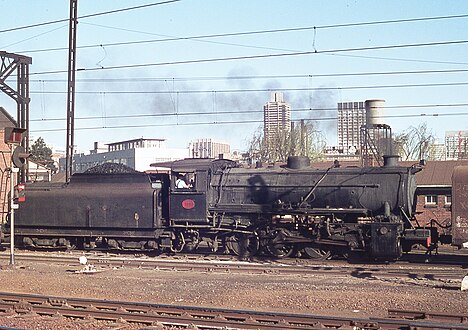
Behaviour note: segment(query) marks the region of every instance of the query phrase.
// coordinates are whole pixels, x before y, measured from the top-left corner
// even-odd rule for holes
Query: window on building
[[[434,207],[438,206],[437,205],[437,195],[426,195],[425,198],[425,206]]]
[[[446,195],[445,198],[445,204],[444,204],[446,207],[451,206],[452,202],[452,196],[450,195]]]

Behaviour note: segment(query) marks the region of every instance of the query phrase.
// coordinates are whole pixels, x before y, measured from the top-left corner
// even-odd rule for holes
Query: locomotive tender
[[[66,248],[78,247],[88,249],[103,247],[114,249],[153,250],[177,252],[196,249],[200,246],[208,246],[213,251],[230,252],[242,256],[264,253],[277,257],[287,257],[298,250],[313,258],[326,258],[332,254],[359,253],[373,258],[395,259],[414,244],[430,245],[430,231],[413,228],[410,221],[415,209],[415,174],[421,169],[416,166],[408,167],[397,166],[394,156],[387,156],[383,167],[362,168],[354,167],[341,168],[338,163],[326,170],[312,169],[307,157],[289,157],[287,166],[262,168],[241,168],[236,162],[228,160],[190,159],[151,165],[157,168],[149,173],[113,173],[109,174],[75,173],[67,184],[38,183],[28,184],[27,199],[15,213],[15,236],[17,243],[33,247]],[[191,188],[177,189],[175,180],[183,174]]]

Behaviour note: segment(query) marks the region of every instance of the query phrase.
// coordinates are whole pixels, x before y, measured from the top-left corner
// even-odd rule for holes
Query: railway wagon
[[[451,206],[452,210],[451,214],[452,220],[452,245],[460,247],[464,247],[468,248],[468,166],[458,166],[454,168],[452,176],[452,204]]]
[[[384,167],[342,168],[337,164],[325,170],[311,168],[306,157],[291,157],[286,166],[253,169],[239,167],[237,163],[229,160],[193,159],[154,164],[155,170],[150,173],[92,173],[74,174],[67,184],[29,184],[27,191],[27,201],[15,212],[16,236],[19,243],[34,247],[97,248],[155,250],[177,252],[196,249],[201,246],[207,246],[213,251],[227,251],[240,255],[267,254],[277,257],[287,257],[298,251],[314,258],[325,258],[333,254],[358,253],[372,258],[393,259],[416,243],[430,244],[428,231],[411,227],[411,220],[415,206],[415,173],[419,171],[418,167],[400,167],[394,161],[394,157],[386,157]],[[176,180],[184,176],[189,187],[177,189]]]

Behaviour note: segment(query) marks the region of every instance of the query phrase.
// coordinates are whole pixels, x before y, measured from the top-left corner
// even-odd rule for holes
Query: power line
[[[219,42],[203,40],[197,40],[197,38],[202,38],[206,36],[199,36],[197,37],[175,37],[163,39],[124,42],[103,44],[88,45],[76,47],[79,49],[102,47],[119,46],[140,44],[149,43],[170,41],[183,40],[193,40],[217,44],[235,46],[249,48],[280,51],[288,51],[292,52],[294,51],[279,48],[265,47],[223,42]],[[461,65],[466,65],[468,63],[464,62],[443,61],[397,58],[384,57],[370,56],[356,55],[344,54],[324,54],[322,55],[332,56],[353,57],[357,58],[376,59],[383,60],[400,61],[422,63],[450,64]],[[20,53],[34,53],[39,52],[62,51],[68,49],[64,47],[60,47],[56,48],[52,48],[33,50],[17,51]],[[97,24],[89,24],[94,25],[100,26]]]
[[[126,42],[81,46],[76,48],[107,47],[144,43],[183,40],[192,40],[212,38],[236,36],[259,34],[286,32],[323,29],[336,28],[382,24],[438,20],[444,19],[467,18],[468,14],[441,16],[431,17],[402,19],[352,23],[337,24],[320,26],[313,26],[289,28],[252,31],[205,35],[186,37],[175,37],[171,36],[165,39],[148,40],[144,41]],[[120,9],[81,16],[80,19],[115,13],[125,11],[180,1],[181,0],[172,0],[168,1]],[[286,51],[283,49],[235,44],[222,42],[214,42],[216,43],[232,45],[253,48]],[[68,48],[53,48],[38,50],[22,51],[28,53],[50,51],[65,50]],[[53,21],[50,23],[55,23],[67,21],[67,19]],[[389,60],[396,60],[419,61],[421,60],[393,59],[386,59]],[[34,27],[39,25],[43,25],[48,23],[42,23],[25,27]],[[327,50],[319,52],[315,51],[317,53],[326,54]],[[468,64],[466,63],[453,63],[449,62],[449,64]],[[339,56],[353,56],[351,55],[342,55],[332,54]],[[372,47],[367,49],[384,49]],[[289,56],[296,55],[293,51]],[[355,51],[359,49],[351,49],[348,51]],[[346,50],[337,50],[331,52],[344,51]],[[115,68],[124,68],[124,66],[114,67]],[[10,30],[4,30],[0,32],[10,31]],[[58,72],[47,72],[50,73],[60,73]],[[19,29],[26,28],[21,26]],[[388,46],[392,48],[397,46]],[[301,53],[296,52],[298,56]],[[273,56],[281,56],[279,55],[270,55]],[[93,70],[91,67],[88,71]],[[100,68],[103,69],[111,69],[109,68]],[[287,54],[282,55],[287,57]],[[146,32],[146,34],[153,34]],[[432,63],[434,61],[427,61]],[[136,32],[143,33],[141,31]],[[129,30],[135,32],[137,31]]]
[[[99,16],[116,13],[126,11],[145,8],[149,7],[154,6],[172,3],[182,1],[180,0],[167,0],[167,1],[137,6],[124,8],[113,10],[81,16],[77,18],[81,19]],[[0,29],[0,33],[10,32],[15,31],[38,27],[57,23],[68,22],[68,18],[56,20],[40,23],[23,26],[1,30]]]
[[[2,46],[2,48],[7,48],[23,42],[36,38],[43,35],[48,34],[55,31],[63,28],[67,26],[68,25],[63,25],[48,31],[34,35],[25,39],[18,41],[14,41],[16,42],[6,45]],[[63,49],[67,49],[69,48],[65,48]]]
[[[250,31],[216,34],[211,34],[195,36],[182,37],[178,37],[145,32],[107,26],[98,24],[88,23],[83,23],[95,26],[130,32],[135,32],[166,37],[165,39],[157,39],[134,41],[90,45],[80,46],[76,48],[88,48],[117,46],[161,42],[165,42],[187,40],[193,40],[217,38],[224,37],[241,36],[263,34],[278,33],[304,31],[312,30],[358,26],[407,22],[422,21],[435,20],[453,18],[463,18],[468,17],[468,14],[466,15],[444,16],[436,17],[393,20],[368,22],[352,23],[318,26],[312,26],[291,28]],[[27,51],[22,51],[28,53],[51,51],[65,50],[68,48],[50,48],[52,49],[47,49]],[[272,49],[267,47],[250,46],[219,42],[215,42],[217,43],[240,46],[264,49]]]
[[[318,26],[313,26],[290,28],[239,32],[201,36],[196,38],[210,38],[219,37],[236,36],[258,34],[301,31],[306,30],[326,29],[361,26],[402,23],[427,21],[451,19],[467,18],[468,14],[463,14],[459,15],[454,15],[440,16],[415,18],[388,20],[364,22],[350,23],[334,24]],[[153,6],[175,2],[182,1],[180,0],[171,0],[159,3],[156,3],[114,10],[98,13],[81,16],[79,16],[79,19],[94,17],[109,14],[143,8]],[[68,21],[68,19],[61,19],[52,21],[34,24],[2,30],[0,30],[0,33],[15,31],[25,29]]]
[[[223,37],[240,36],[262,34],[277,33],[290,32],[305,31],[325,29],[349,27],[362,26],[386,24],[404,23],[426,21],[449,19],[467,18],[468,14],[462,14],[460,15],[455,15],[441,16],[418,18],[400,19],[364,22],[348,23],[336,24],[317,26],[311,26],[275,29],[271,29],[251,31],[237,32],[214,34],[186,37],[180,37],[166,36],[176,40],[185,39],[195,39],[214,38]],[[151,33],[106,26],[100,26],[129,32],[134,32],[148,34],[153,34]]]
[[[235,36],[271,33],[285,32],[322,29],[380,24],[400,23],[405,22],[424,21],[446,19],[463,18],[468,17],[468,13],[462,15],[440,16],[434,17],[416,18],[378,21],[351,23],[317,26],[300,27],[294,28],[276,29],[229,33],[204,35],[187,37],[173,37],[162,39],[128,42],[124,42],[94,45],[81,46],[77,48],[103,47],[126,45],[142,43],[182,40],[191,40]],[[348,51],[368,50],[422,46],[448,44],[458,42],[442,42],[440,43],[431,43],[423,44],[403,45],[385,46],[336,50],[307,52],[296,52],[292,51],[287,54],[275,54],[244,57],[237,58],[242,59],[283,56],[304,55],[314,53],[326,54],[330,52],[334,53]],[[181,1],[179,0],[171,0],[163,2],[156,3],[114,10],[98,13],[81,16],[80,19],[109,14],[152,6]],[[89,71],[99,69],[110,69],[162,65],[192,63],[192,61],[184,61],[182,62],[177,62],[158,64],[147,64],[124,66],[119,66],[103,68],[97,68],[81,69]],[[60,50],[66,50],[67,48],[64,47],[60,48],[56,48],[28,51],[22,51],[27,53]],[[265,49],[272,49],[274,48],[241,45],[237,44],[231,44],[232,45]],[[213,59],[218,61],[225,60],[231,60],[236,58],[227,58],[223,59]],[[43,72],[46,73],[60,73],[64,71]],[[197,62],[206,61],[214,61],[209,59],[207,60],[196,60]],[[57,20],[52,23],[62,22],[67,20]],[[281,49],[273,49],[276,50],[285,50]],[[32,73],[35,74],[43,74],[41,73]],[[224,44],[229,44],[231,43],[221,43]]]
[[[460,86],[464,86],[468,85],[468,82],[450,82],[448,83],[438,83],[416,84],[383,85],[353,86],[331,87],[314,87],[292,88],[280,88],[258,89],[241,89],[219,90],[193,90],[149,91],[140,91],[142,90],[134,91],[76,91],[77,94],[103,94],[101,93],[110,94],[195,94],[218,93],[246,93],[271,92],[275,91],[280,92],[292,92],[290,91],[299,92],[313,91],[336,90],[346,90],[369,89],[403,88],[437,87]],[[30,94],[65,94],[67,91],[31,91]]]
[[[48,25],[59,23],[67,22],[69,20],[67,19],[58,19],[60,20],[56,20],[45,22],[33,24],[12,28],[1,30],[0,29],[0,33],[3,33],[15,31],[32,28]]]
[[[334,56],[349,57],[354,58],[375,59],[380,60],[393,61],[408,62],[423,63],[440,64],[461,65],[467,65],[468,63],[468,62],[463,62],[445,61],[427,60],[415,59],[395,58],[389,57],[367,56],[362,55],[338,54],[329,54],[327,55]]]
[[[429,60],[414,59],[396,58],[387,57],[369,56],[360,55],[340,54],[330,54],[322,52],[316,51],[313,53],[319,53],[328,56],[337,56],[383,60],[396,61],[423,63],[445,64],[466,65],[468,64],[467,62],[441,61]],[[100,47],[118,46],[136,44],[155,42],[161,41],[184,40],[192,40],[188,37],[184,38],[163,39],[156,40],[129,42],[125,42],[106,44],[92,45],[82,46],[76,47],[80,49]],[[295,51],[277,48],[246,45],[222,42],[206,41],[202,41],[212,43],[226,45],[230,45],[249,48],[269,50],[284,51],[290,51],[293,55]],[[35,50],[17,51],[20,53],[31,53],[40,52],[57,51],[68,50],[64,47],[60,47],[58,48],[52,48]],[[53,72],[47,72],[50,73],[59,73],[62,71],[55,71]],[[36,74],[42,74],[41,72]]]
[[[338,73],[322,74],[307,74],[285,75],[270,75],[248,76],[216,76],[180,77],[158,77],[150,78],[146,77],[126,78],[83,78],[75,80],[78,82],[94,82],[98,83],[107,82],[161,82],[200,81],[233,80],[276,79],[284,79],[307,78],[339,77],[370,76],[375,76],[417,74],[428,74],[451,73],[464,73],[468,72],[468,69],[450,69],[446,70],[431,70],[409,71],[395,71],[373,72]],[[66,79],[34,79],[29,82],[38,82],[42,83],[47,82],[66,82]]]
[[[188,37],[176,37],[144,32],[118,28],[113,28],[114,29],[149,34],[169,37],[164,39],[156,39],[135,41],[119,42],[115,43],[99,44],[80,46],[76,48],[83,49],[101,47],[105,47],[120,46],[162,42],[186,40],[192,40],[217,44],[235,46],[249,48],[280,51],[288,51],[292,52],[294,51],[280,48],[265,47],[215,41],[200,40],[206,38],[211,38],[235,35],[266,33],[268,32],[273,33],[283,31],[281,32],[296,30],[303,30],[312,29],[315,27],[307,27],[305,28],[294,28],[288,29],[268,30],[252,32],[244,32],[196,36]],[[324,54],[331,56],[338,56],[362,58],[367,58],[385,60],[402,61],[424,63],[451,64],[457,64],[466,65],[467,63],[444,61],[423,60],[415,59],[390,58],[388,57],[364,56],[345,54]],[[52,48],[18,51],[20,53],[34,53],[41,52],[60,51],[67,50],[66,46],[65,47]],[[97,24],[85,23],[85,24],[109,28],[112,28],[107,26]]]
[[[263,123],[263,120],[243,120],[241,121],[225,121],[197,122],[171,123],[150,124],[136,125],[119,125],[109,126],[105,125],[101,126],[79,127],[75,127],[75,130],[83,131],[87,130],[110,129],[125,129],[136,128],[159,127],[191,126],[212,125],[223,125],[248,124]],[[462,113],[432,114],[423,114],[425,113],[418,114],[396,115],[380,116],[377,118],[404,118],[427,117],[435,117],[458,116],[464,116],[468,115],[468,112],[464,112]],[[31,133],[56,132],[62,131],[66,129],[59,128],[61,129],[49,129],[31,130]],[[337,117],[319,117],[321,118],[308,119],[306,120],[315,121],[326,121],[337,120]],[[295,123],[301,120],[293,120]]]
[[[114,42],[116,43],[97,44],[78,46],[77,49],[85,49],[101,47],[105,47],[124,46],[163,42],[184,41],[194,41],[217,44],[249,48],[280,51],[289,51],[289,50],[281,48],[264,47],[251,45],[246,45],[235,43],[222,42],[218,41],[202,40],[205,39],[224,37],[235,35],[270,33],[281,31],[296,30],[294,29],[284,29],[282,30],[274,30],[250,32],[230,33],[184,37],[178,37],[138,31],[140,33],[155,35],[165,37],[164,39],[155,39],[134,41]],[[56,48],[51,48],[17,51],[20,53],[36,53],[40,52],[63,51],[68,49],[65,47],[58,47]],[[98,24],[84,23],[84,24],[101,27],[110,28],[110,27]],[[133,32],[137,31],[126,29],[114,28],[113,29]]]
[[[396,49],[416,47],[438,46],[445,45],[451,45],[464,44],[468,43],[468,40],[459,40],[457,41],[451,41],[435,42],[421,43],[397,45],[377,46],[372,47],[350,48],[318,51],[316,50],[312,51],[296,52],[273,54],[254,55],[218,58],[189,60],[181,61],[165,62],[153,63],[139,64],[119,65],[106,67],[86,68],[79,69],[76,71],[86,71],[111,70],[118,69],[139,68],[157,66],[205,63],[238,60],[274,58],[293,56],[300,56],[316,54],[325,54],[345,52],[376,50]],[[56,71],[50,71],[31,73],[31,75],[55,74],[68,72],[64,70],[58,70]]]
[[[208,115],[206,116],[217,115],[223,116],[226,115],[236,115],[258,113],[263,113],[262,109],[250,109],[246,110],[240,110],[222,111],[210,112],[206,111],[190,112],[182,112],[160,113],[142,114],[95,116],[77,117],[76,120],[91,120],[112,119],[145,118],[152,117],[195,116]],[[417,109],[424,108],[459,107],[468,107],[468,103],[451,103],[447,104],[437,104],[415,105],[406,105],[386,106],[384,110],[401,109],[409,109],[413,108]],[[291,113],[304,112],[327,111],[337,111],[336,107],[331,108],[297,108],[291,109]],[[30,119],[31,122],[58,121],[66,120],[66,118],[43,118],[39,119]]]
[[[99,16],[127,11],[138,9],[146,8],[160,5],[173,3],[181,1],[182,0],[169,0],[161,2],[153,3],[142,5],[131,7],[124,8],[113,10],[98,13],[79,16],[78,19],[82,19]]]

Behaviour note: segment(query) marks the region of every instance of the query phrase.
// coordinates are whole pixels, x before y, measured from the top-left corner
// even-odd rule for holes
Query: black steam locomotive
[[[413,229],[410,221],[413,216],[416,186],[415,174],[420,168],[397,166],[394,157],[386,157],[384,166],[364,168],[351,167],[343,168],[337,163],[325,170],[312,169],[307,157],[290,157],[286,166],[263,168],[241,168],[234,160],[190,159],[152,165],[156,168],[150,173],[75,173],[67,184],[35,183],[27,186],[27,199],[15,213],[15,235],[17,243],[33,247],[56,248],[99,248],[180,252],[209,247],[213,251],[229,252],[242,256],[250,256],[261,252],[276,257],[286,257],[298,251],[312,258],[326,258],[332,254],[362,254],[372,258],[395,259],[415,243],[430,244],[430,233],[423,229]],[[183,176],[187,185],[180,189],[179,181]],[[4,229],[8,233],[8,224]]]

